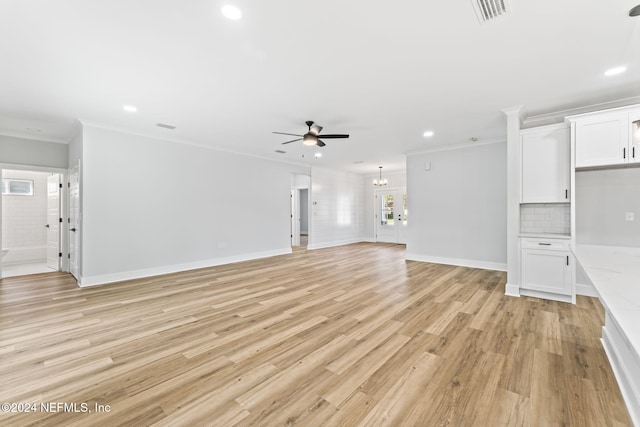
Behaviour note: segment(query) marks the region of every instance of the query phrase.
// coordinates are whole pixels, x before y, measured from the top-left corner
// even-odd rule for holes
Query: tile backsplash
[[[520,220],[521,228],[521,233],[559,234],[570,235],[570,203],[553,203],[551,204],[521,204],[520,207],[521,216]]]

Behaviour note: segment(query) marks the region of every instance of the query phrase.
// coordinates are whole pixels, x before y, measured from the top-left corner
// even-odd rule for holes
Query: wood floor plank
[[[504,295],[506,273],[404,260],[405,250],[401,245],[364,243],[317,250],[295,250],[292,254],[82,289],[67,274],[57,273],[0,279],[0,402],[70,402],[109,405],[110,412],[96,413],[54,412],[0,413],[0,426],[198,425],[217,426],[342,426],[377,425],[536,426],[541,425],[632,426],[600,339],[604,313],[602,305],[594,298],[579,297],[574,305],[526,297],[514,298]]]

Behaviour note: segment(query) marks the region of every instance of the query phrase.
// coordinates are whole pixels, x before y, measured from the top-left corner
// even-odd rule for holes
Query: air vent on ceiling
[[[511,11],[509,0],[471,0],[478,18],[481,24],[496,19],[505,15]]]
[[[280,149],[276,150],[275,151],[275,152],[281,154],[285,154],[286,152],[282,150],[278,150]]]
[[[157,126],[163,128],[170,129],[172,130],[176,128],[176,126],[161,123],[157,123]]]

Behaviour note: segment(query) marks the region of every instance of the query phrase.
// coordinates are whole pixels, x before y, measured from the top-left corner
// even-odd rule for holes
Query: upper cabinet
[[[570,129],[565,125],[551,125],[521,131],[521,154],[522,176],[521,203],[562,203],[569,202],[570,172]]]
[[[631,109],[627,108],[609,110],[566,118],[571,122],[575,123],[575,164],[576,168],[627,164],[636,162],[640,162],[640,135],[637,135],[638,124],[640,120],[640,110],[637,106]]]

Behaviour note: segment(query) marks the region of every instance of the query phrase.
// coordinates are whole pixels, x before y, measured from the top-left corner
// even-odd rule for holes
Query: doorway
[[[290,208],[291,214],[291,244],[292,248],[298,249],[307,247],[309,243],[310,228],[309,209],[309,198],[310,177],[306,175],[293,174],[292,178],[291,197],[291,204]]]
[[[61,270],[62,255],[61,242],[63,224],[61,215],[63,203],[62,183],[63,175],[56,172],[2,169],[2,246],[1,277],[8,277],[57,271]]]
[[[374,199],[375,206],[376,238],[376,242],[383,242],[401,244],[406,244],[407,225],[408,221],[407,200],[406,188],[398,188],[396,189],[385,189],[376,191]]]

